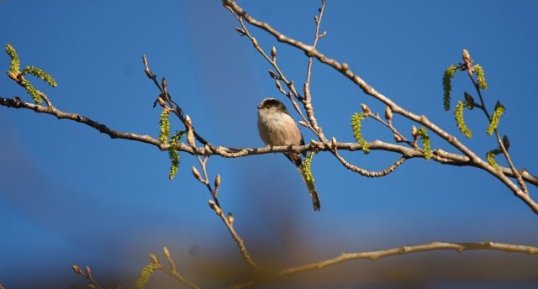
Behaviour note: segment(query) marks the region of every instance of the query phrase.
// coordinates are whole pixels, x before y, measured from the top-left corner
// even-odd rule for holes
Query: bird
[[[304,139],[296,123],[289,113],[285,105],[277,99],[273,98],[264,98],[258,106],[258,129],[260,137],[265,144],[271,146],[279,146],[304,145]],[[295,166],[298,170],[309,191],[312,200],[314,211],[320,211],[320,201],[313,182],[308,182],[305,177],[303,171],[303,162],[301,157],[298,153],[292,152],[283,153]],[[303,156],[306,154],[303,151]]]

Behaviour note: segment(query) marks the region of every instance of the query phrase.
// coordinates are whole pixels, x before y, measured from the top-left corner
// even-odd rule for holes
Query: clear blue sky
[[[194,158],[182,153],[180,172],[172,183],[167,178],[169,163],[166,153],[144,144],[111,139],[87,127],[48,116],[0,107],[0,282],[8,288],[23,288],[35,277],[81,282],[70,270],[70,264],[90,265],[98,272],[130,276],[147,263],[147,255],[166,245],[188,264],[189,249],[209,258],[223,247],[236,254],[232,240],[207,205],[208,192],[191,177]],[[216,0],[192,1],[74,1],[0,0],[0,44],[13,43],[24,64],[38,65],[53,74],[60,86],[54,90],[40,85],[59,109],[84,114],[115,129],[158,136],[158,110],[150,108],[157,92],[143,72],[140,57],[145,52],[155,73],[168,79],[170,91],[203,136],[215,145],[262,147],[256,128],[256,104],[266,96],[279,96],[267,73],[268,65],[255,53],[247,39],[237,36],[235,19]],[[411,160],[387,178],[367,179],[346,170],[329,154],[317,155],[313,167],[322,204],[322,213],[313,213],[305,188],[293,167],[280,154],[230,160],[214,157],[208,162],[211,175],[222,174],[221,203],[236,215],[237,229],[248,242],[261,242],[276,252],[290,254],[278,225],[280,221],[289,225],[317,251],[312,260],[346,251],[357,251],[433,241],[472,241],[489,240],[538,244],[537,217],[494,178],[476,169],[444,166],[422,160]],[[499,129],[510,136],[512,154],[516,164],[536,174],[538,154],[536,121],[538,65],[538,1],[329,1],[322,29],[328,32],[318,49],[346,63],[377,89],[411,111],[424,114],[450,132],[458,134],[452,115],[443,111],[441,77],[445,67],[460,60],[461,50],[465,47],[485,69],[490,88],[484,93],[490,106],[499,99],[508,109]],[[352,141],[350,117],[364,102],[380,113],[384,108],[332,70],[315,63],[312,82],[314,102],[319,121],[326,134],[342,141]],[[313,17],[319,1],[242,1],[245,9],[257,18],[269,22],[288,35],[307,42],[313,37]],[[303,81],[306,65],[304,55],[277,43],[281,66],[296,83]],[[476,137],[465,143],[482,154],[494,146],[493,138],[486,137],[484,117],[476,112],[466,114]],[[381,169],[398,156],[378,151],[365,156],[361,153],[350,155],[350,160],[368,169]],[[0,79],[0,97],[25,96],[23,91],[3,75]],[[371,122],[364,125],[367,139],[392,139],[386,131]],[[455,78],[455,97],[472,88],[462,75]],[[275,42],[257,29],[252,30],[267,50]],[[5,72],[10,59],[0,54],[0,66]],[[396,118],[403,132],[410,125]],[[435,139],[432,147],[447,147]],[[306,141],[314,136],[304,131]]]

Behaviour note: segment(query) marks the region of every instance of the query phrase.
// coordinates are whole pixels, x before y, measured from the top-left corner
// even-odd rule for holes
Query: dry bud
[[[510,142],[508,136],[506,135],[504,135],[502,141],[504,148],[508,151],[510,146]]]
[[[165,103],[164,99],[163,98],[163,94],[165,93],[162,93],[162,95],[161,93],[157,99],[157,103],[158,102],[160,106],[164,108],[166,104]]]
[[[165,94],[167,91],[168,87],[166,78],[163,77],[161,83],[162,88]]]
[[[393,117],[393,113],[391,108],[388,105],[385,109],[385,117],[389,122],[391,121]]]
[[[335,148],[336,150],[336,144],[337,142],[334,136],[333,138],[332,136],[331,143],[332,148]]]
[[[273,59],[275,59],[277,55],[277,51],[275,46],[273,46],[271,50],[271,55]]]
[[[210,208],[215,211],[216,214],[220,215],[221,211],[222,212],[220,208],[213,200],[209,200],[208,203]]]
[[[85,267],[86,271],[86,275],[89,277],[93,276],[92,275],[92,272],[90,267],[88,266]]]
[[[191,119],[189,115],[186,115],[185,118],[185,125],[188,127],[192,127],[192,123]]]
[[[282,90],[282,86],[280,82],[281,81],[275,81],[275,84],[278,90],[282,91],[283,89]]]
[[[309,126],[305,121],[301,120],[300,119],[299,123],[301,126],[306,127],[308,128]]]
[[[171,259],[172,258],[169,250],[165,245],[163,248],[163,254],[167,259]]]
[[[462,53],[462,57],[465,63],[471,64],[472,62],[472,61],[469,51],[467,49],[463,49]]]
[[[236,29],[236,31],[241,35],[239,36],[243,36],[246,35],[246,31],[243,29],[239,27],[234,28]]]
[[[415,125],[414,124],[412,128],[412,132],[411,132],[413,137],[416,139],[418,135],[418,130]]]
[[[221,178],[220,174],[217,174],[214,181],[215,188],[218,189],[220,187],[221,183]]]
[[[152,70],[146,69],[144,71],[147,77],[151,79],[153,78],[153,75],[151,71]]]
[[[371,114],[371,110],[370,109],[366,104],[362,103],[361,106],[362,111],[367,115],[370,115]]]
[[[467,106],[471,109],[473,109],[475,105],[474,98],[469,93],[465,92],[464,91],[464,96]]]
[[[72,265],[72,268],[75,273],[79,275],[84,276],[84,274],[81,268],[77,265]]]
[[[150,259],[152,264],[155,265],[159,265],[160,263],[160,262],[157,256],[153,254],[149,254]]]
[[[233,215],[232,213],[228,213],[227,218],[228,223],[231,225],[233,225],[235,220]]]
[[[203,182],[202,178],[199,172],[194,165],[192,168],[192,173],[193,175],[198,181]]]
[[[196,146],[195,141],[194,132],[192,126],[192,122],[188,114],[185,117],[185,125],[187,129],[187,141],[189,145],[193,147]]]
[[[268,71],[268,72],[271,78],[275,79],[276,80],[280,79],[280,78],[276,73],[271,70]]]
[[[394,135],[393,133],[393,135],[395,142],[402,142],[403,140],[400,135],[395,133]]]

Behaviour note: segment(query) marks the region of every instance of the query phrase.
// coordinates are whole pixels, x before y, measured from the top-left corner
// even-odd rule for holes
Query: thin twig
[[[168,262],[170,267],[164,266],[155,255],[151,255],[152,257],[152,262],[162,271],[171,276],[177,280],[182,284],[192,289],[201,289],[201,287],[187,278],[177,270],[177,266],[170,253],[167,247],[163,247],[163,254]]]
[[[320,139],[325,142],[327,139],[324,135],[322,130],[319,126],[317,122],[312,104],[312,100],[310,86],[310,82],[312,73],[313,63],[313,57],[308,54],[308,60],[305,80],[303,88],[304,94],[304,99],[303,104],[309,120],[310,124],[313,128]],[[326,4],[326,0],[321,0],[321,6],[319,9],[319,14],[315,16],[315,30],[314,39],[312,45],[314,49],[316,48],[319,40],[323,37],[320,33],[320,28]]]
[[[505,146],[503,141],[497,128],[496,127],[495,131],[496,140],[500,148],[508,163],[511,170],[519,184],[523,192],[528,195],[528,190],[527,186],[522,177],[520,172],[516,168],[512,160],[507,148]],[[479,97],[480,103],[479,107],[484,113],[489,122],[491,121],[491,117],[484,100],[480,87],[475,79],[469,62],[467,69],[467,73]]]
[[[93,275],[91,268],[88,266],[85,267],[85,270],[83,270],[77,265],[72,265],[72,268],[75,273],[80,276],[87,280],[89,289],[90,288],[97,289],[102,289],[102,287],[98,284]]]
[[[308,123],[306,118],[300,108],[296,100],[302,100],[303,97],[298,93],[293,81],[288,79],[278,64],[277,59],[277,55],[270,57],[260,45],[256,38],[251,34],[248,28],[245,24],[242,18],[236,14],[233,10],[229,9],[232,14],[238,21],[241,26],[240,32],[242,36],[246,36],[251,42],[253,46],[259,53],[276,71],[277,75],[275,75],[275,82],[279,91],[289,98],[292,103],[294,109],[305,123]],[[287,87],[289,92],[287,94],[278,83],[281,79],[285,83]],[[310,126],[306,126],[314,132],[316,131]]]
[[[229,218],[227,214],[223,210],[219,202],[217,194],[217,188],[214,189],[209,181],[209,177],[207,171],[207,162],[209,158],[208,156],[205,156],[203,160],[199,155],[197,158],[202,169],[203,176],[197,177],[200,182],[205,185],[209,192],[212,198],[210,204],[211,209],[217,214],[225,225],[239,249],[240,252],[243,258],[250,267],[256,270],[259,270],[259,266],[256,264],[248,251],[244,242],[237,232],[234,227],[233,220]]]

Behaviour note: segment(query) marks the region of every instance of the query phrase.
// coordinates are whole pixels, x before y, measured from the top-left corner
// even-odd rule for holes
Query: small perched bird
[[[266,145],[275,146],[304,145],[304,139],[297,125],[282,102],[274,98],[265,98],[258,106],[258,129],[261,138]],[[320,211],[320,201],[316,190],[313,184],[308,184],[304,176],[303,169],[302,159],[300,155],[296,153],[291,152],[284,154],[296,167],[299,171],[309,190],[312,199],[314,211]]]

